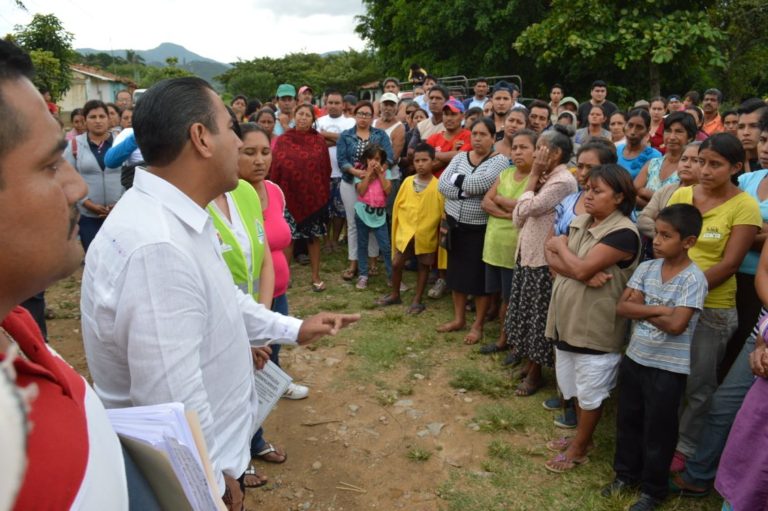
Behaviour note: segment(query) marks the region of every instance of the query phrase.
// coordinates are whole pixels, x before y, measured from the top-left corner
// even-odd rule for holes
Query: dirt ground
[[[310,397],[300,401],[282,400],[264,424],[266,440],[286,448],[288,460],[280,465],[257,462],[257,468],[271,479],[267,486],[248,491],[246,504],[254,510],[304,510],[347,511],[365,509],[433,511],[444,508],[438,496],[438,486],[445,481],[450,469],[478,469],[486,451],[487,439],[467,429],[479,402],[490,399],[458,391],[448,386],[448,376],[442,371],[422,380],[414,379],[415,393],[385,406],[378,401],[376,385],[363,381],[352,381],[347,374],[354,362],[346,343],[342,339],[311,349],[302,347],[284,349],[281,354],[282,367],[298,381],[311,387]],[[81,373],[87,376],[87,365],[83,351],[78,312],[80,272],[47,291],[46,300],[57,317],[48,321],[49,338],[52,346]],[[411,449],[421,449],[434,453],[427,461],[416,462],[406,456]],[[409,378],[404,369],[394,369],[385,376],[395,381]]]

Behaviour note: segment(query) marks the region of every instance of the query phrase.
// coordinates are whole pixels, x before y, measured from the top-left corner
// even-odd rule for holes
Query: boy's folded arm
[[[648,318],[648,321],[657,328],[671,335],[680,335],[684,333],[693,315],[697,309],[690,307],[679,306],[673,307],[671,313]]]
[[[631,287],[626,287],[617,304],[616,313],[623,317],[634,320],[648,320],[653,317],[659,316],[669,312],[668,307],[648,305],[643,302],[635,299],[638,293],[642,296],[641,292]]]

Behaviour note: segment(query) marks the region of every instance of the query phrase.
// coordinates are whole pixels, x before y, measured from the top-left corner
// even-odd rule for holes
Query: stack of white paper
[[[199,446],[181,403],[168,403],[156,405],[107,410],[111,423],[124,445],[146,477],[164,508],[175,509],[190,509],[194,511],[204,511],[220,509],[216,502],[220,499],[206,476],[206,464],[200,455]],[[187,503],[180,502],[178,490],[182,490]],[[176,480],[167,471],[168,461]],[[146,446],[151,447],[155,452],[148,450]]]

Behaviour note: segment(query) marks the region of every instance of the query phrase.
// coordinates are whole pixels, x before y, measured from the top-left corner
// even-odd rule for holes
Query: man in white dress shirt
[[[254,420],[258,404],[249,339],[273,339],[285,343],[306,343],[335,332],[360,316],[320,313],[303,321],[273,313],[236,288],[223,260],[219,241],[205,206],[217,196],[236,187],[238,180],[238,149],[242,144],[233,130],[232,120],[223,103],[207,82],[196,77],[162,81],[145,92],[134,113],[134,131],[148,169],[137,168],[134,185],[111,212],[86,258],[81,297],[82,323],[86,354],[95,389],[108,408],[176,401],[197,412],[224,499],[235,511],[242,507],[242,476],[250,460],[249,442],[256,429]]]

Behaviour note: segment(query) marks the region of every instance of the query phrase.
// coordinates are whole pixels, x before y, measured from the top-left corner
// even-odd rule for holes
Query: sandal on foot
[[[573,437],[568,437],[564,436],[557,439],[551,440],[545,444],[547,448],[551,451],[556,452],[562,452],[566,451],[573,441]],[[587,453],[591,452],[595,448],[595,444],[590,445],[592,446],[587,447]]]
[[[354,279],[357,275],[358,271],[356,269],[348,268],[341,273],[342,279],[346,281],[350,281]]]
[[[523,380],[516,388],[515,395],[519,397],[526,397],[534,395],[534,394],[545,385],[543,379],[534,384],[530,384],[527,380]]]
[[[264,447],[261,451],[257,452],[254,457],[261,459],[263,461],[271,463],[280,464],[284,463],[287,459],[287,454],[283,451],[277,449],[274,445],[270,443],[266,443]]]
[[[545,463],[545,468],[550,471],[556,473],[564,473],[574,469],[578,466],[589,463],[589,459],[586,455],[579,458],[568,459],[564,453],[560,453]]]
[[[249,464],[249,465],[244,473],[243,483],[246,488],[257,488],[266,485],[269,481],[267,477],[259,474],[253,464]]]
[[[545,444],[547,449],[554,452],[562,452],[566,451],[572,442],[574,437],[564,437],[566,436],[551,440]]]
[[[483,331],[473,328],[471,328],[468,334],[464,338],[464,344],[471,345],[476,344],[482,340],[483,336]]]
[[[407,308],[406,313],[412,315],[417,315],[423,312],[426,308],[427,307],[423,304],[420,303],[416,304],[412,304]]]
[[[312,284],[312,288],[313,292],[322,292],[326,290],[325,282],[321,281],[319,282],[313,282]]]
[[[394,298],[389,294],[383,296],[376,300],[375,304],[378,306],[383,306],[398,305],[403,303],[400,297]]]

